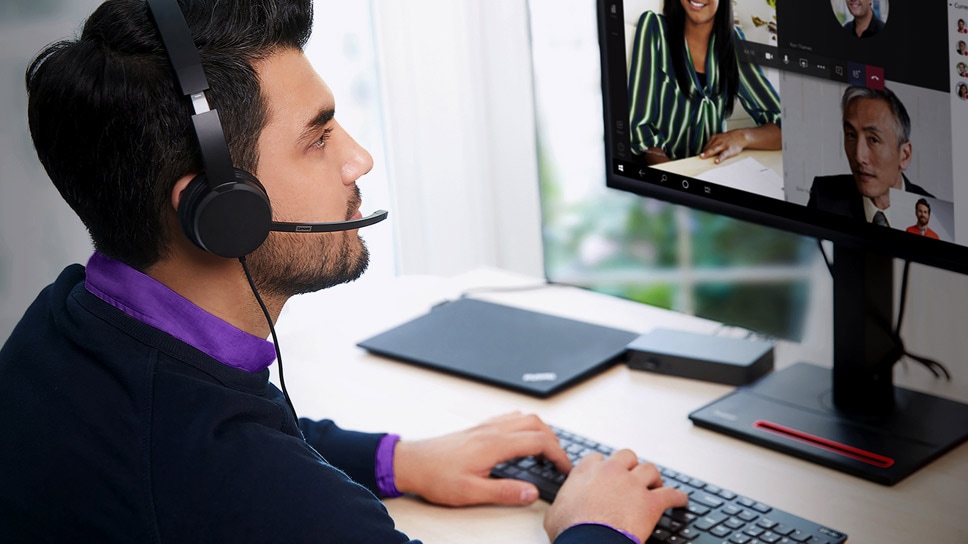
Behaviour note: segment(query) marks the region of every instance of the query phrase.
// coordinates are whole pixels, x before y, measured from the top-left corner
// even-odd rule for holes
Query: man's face
[[[360,218],[361,197],[356,181],[373,167],[372,157],[335,121],[335,100],[332,92],[311,66],[304,54],[296,50],[286,50],[274,54],[255,65],[268,109],[267,123],[259,139],[259,161],[256,176],[267,189],[275,221],[329,222]],[[286,296],[315,291],[357,279],[368,266],[368,252],[357,230],[327,233],[271,233],[265,243],[248,258],[257,283],[267,293]]]
[[[876,98],[859,98],[851,101],[844,113],[843,123],[845,152],[859,192],[869,198],[881,197],[888,194],[891,188],[903,189],[903,180],[902,173],[909,165],[913,146],[908,142],[898,145],[897,124],[887,102]]]
[[[917,223],[920,228],[925,228],[928,224],[930,220],[930,209],[923,204],[916,204],[916,213]]]
[[[862,18],[872,11],[872,0],[847,0],[847,8],[854,18]]]

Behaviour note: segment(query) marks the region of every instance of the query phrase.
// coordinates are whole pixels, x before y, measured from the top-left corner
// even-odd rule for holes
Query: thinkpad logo
[[[534,382],[553,381],[557,380],[557,374],[553,372],[543,372],[539,373],[525,373],[522,377],[523,382]]]

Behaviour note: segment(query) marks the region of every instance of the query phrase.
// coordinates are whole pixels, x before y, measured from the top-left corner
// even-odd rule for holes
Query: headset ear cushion
[[[184,235],[194,244],[204,249],[200,244],[199,239],[196,233],[195,222],[195,217],[198,206],[204,195],[209,189],[207,179],[205,174],[200,174],[192,179],[182,193],[177,211],[179,224]]]
[[[267,237],[271,226],[271,206],[263,186],[253,175],[235,168],[235,181],[224,183],[211,190],[204,174],[198,176],[191,181],[182,196],[178,210],[179,223],[186,237],[201,249],[226,258],[237,258],[247,255],[259,247]]]

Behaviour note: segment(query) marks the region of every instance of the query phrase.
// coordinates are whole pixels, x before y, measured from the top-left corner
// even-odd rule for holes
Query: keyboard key
[[[663,516],[658,522],[656,527],[667,531],[671,533],[674,533],[683,527],[683,523],[675,520],[668,516]]]
[[[768,518],[760,518],[756,523],[763,528],[770,529],[777,525],[778,523]]]
[[[703,516],[711,511],[710,509],[696,503],[690,501],[686,507],[689,512],[698,516]]]
[[[752,537],[757,537],[766,531],[762,528],[754,525],[746,528],[743,532],[748,535]]]
[[[682,538],[689,539],[693,539],[698,538],[701,533],[697,530],[693,528],[688,527],[678,532],[678,536]]]
[[[737,496],[736,494],[731,492],[727,490],[723,490],[718,493],[718,495],[727,500],[732,500],[736,498]]]
[[[757,519],[759,515],[751,511],[747,510],[743,510],[736,516],[745,521],[751,522]]]
[[[783,536],[787,536],[795,530],[794,528],[784,524],[778,524],[772,528],[772,531]]]
[[[707,493],[700,493],[695,494],[691,496],[691,499],[702,505],[712,508],[717,508],[723,505],[723,501],[718,499],[714,496]]]
[[[718,513],[712,513],[708,515],[700,517],[692,526],[706,531],[721,523],[727,519],[725,515]]]
[[[678,508],[672,510],[670,516],[672,519],[681,523],[686,524],[690,523],[699,517],[697,515],[692,513],[684,509]]]

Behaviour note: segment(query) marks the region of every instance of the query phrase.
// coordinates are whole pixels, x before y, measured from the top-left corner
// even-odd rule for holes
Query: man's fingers
[[[476,484],[468,486],[468,493],[465,504],[489,503],[503,505],[525,505],[535,502],[539,497],[539,492],[535,485],[523,481],[511,479],[479,479]]]

